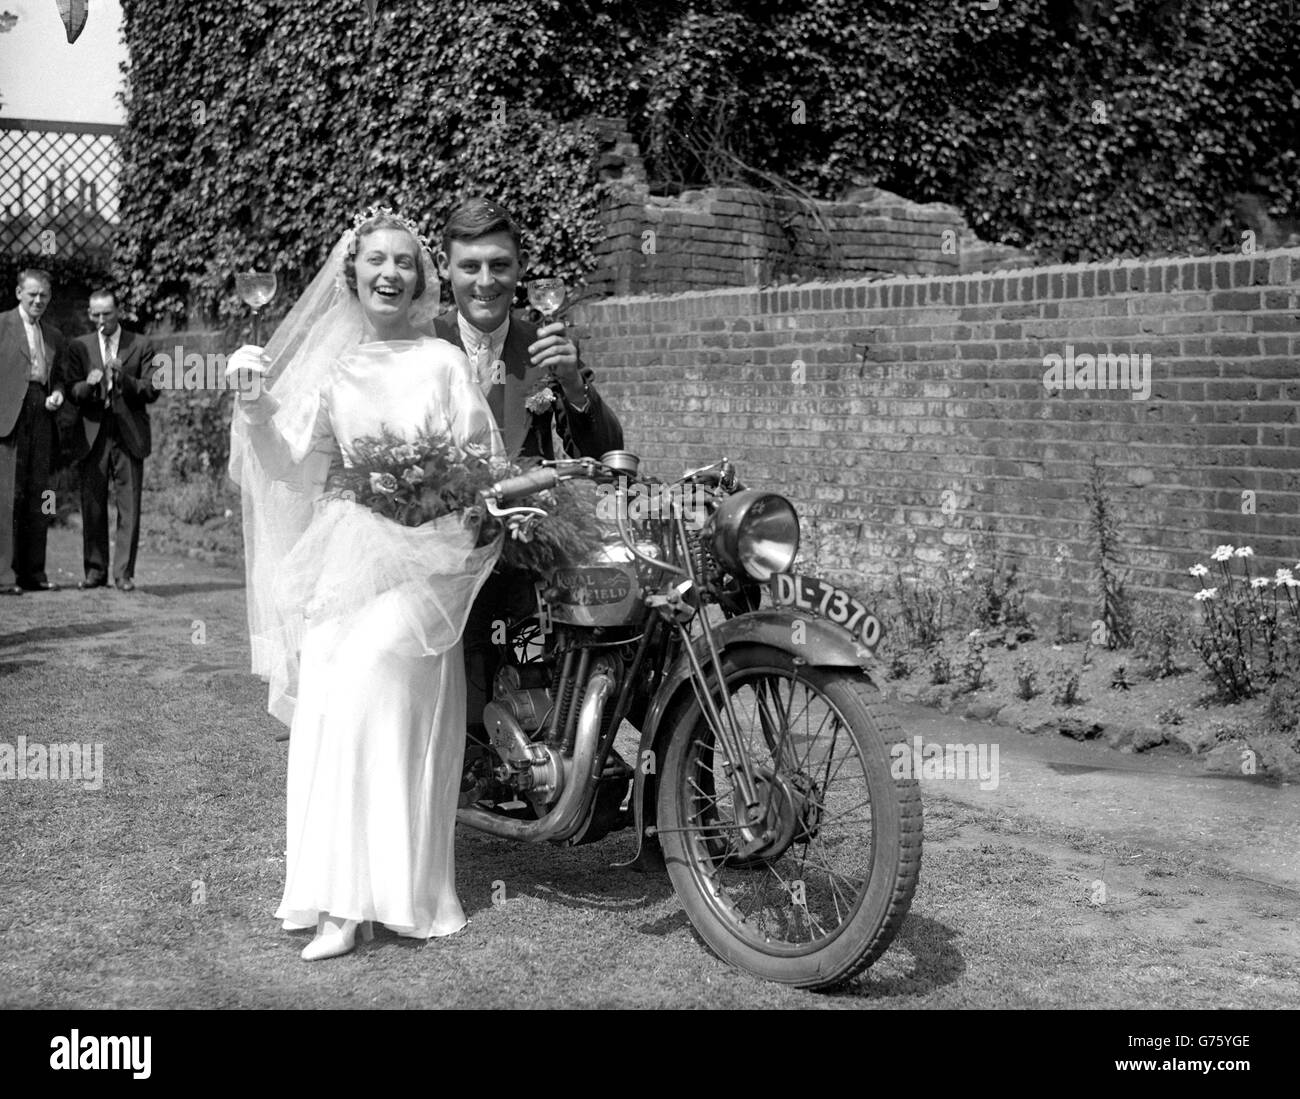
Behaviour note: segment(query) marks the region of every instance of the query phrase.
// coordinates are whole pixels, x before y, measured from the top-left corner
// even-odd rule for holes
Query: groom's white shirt
[[[467,321],[463,314],[458,312],[457,317],[459,332],[465,351],[482,392],[486,396],[493,384],[492,363],[502,359],[510,322],[509,314],[493,332],[484,333]]]

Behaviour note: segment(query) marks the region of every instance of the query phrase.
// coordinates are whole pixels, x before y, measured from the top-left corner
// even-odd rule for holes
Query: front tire
[[[922,841],[922,813],[918,782],[891,774],[891,748],[904,740],[900,726],[871,683],[861,673],[798,665],[788,653],[765,647],[746,647],[723,655],[724,677],[735,710],[739,736],[759,777],[760,801],[772,840],[756,851],[746,851],[738,822],[744,819],[722,749],[694,698],[673,724],[658,792],[658,834],[673,885],[699,935],[723,960],[765,979],[811,989],[829,988],[853,977],[884,953],[906,917],[919,876]]]

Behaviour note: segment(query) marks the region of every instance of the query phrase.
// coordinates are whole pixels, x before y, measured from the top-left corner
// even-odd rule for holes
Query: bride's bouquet
[[[326,487],[326,495],[360,505],[403,526],[417,527],[453,513],[462,513],[467,524],[478,523],[477,547],[489,544],[499,536],[503,524],[484,509],[479,494],[501,479],[519,474],[527,467],[492,457],[487,447],[476,444],[459,445],[446,435],[426,428],[410,440],[385,428],[380,435],[359,437],[346,452],[344,465],[332,469]],[[512,524],[503,546],[502,559],[507,564],[533,572],[547,573],[563,558],[577,557],[600,545],[602,530],[596,516],[596,497],[579,489],[578,483],[565,483],[531,497],[527,504],[546,510],[546,516]]]

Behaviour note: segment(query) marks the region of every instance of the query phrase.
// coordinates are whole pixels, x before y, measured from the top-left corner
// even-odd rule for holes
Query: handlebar
[[[554,487],[560,479],[558,471],[554,468],[541,467],[520,475],[504,479],[492,485],[486,494],[494,497],[501,504],[508,504],[541,491]]]
[[[627,467],[620,469],[618,463],[607,465],[590,457],[550,462],[522,474],[500,480],[484,492],[484,496],[493,498],[501,507],[541,491],[555,487],[560,481],[575,478],[583,478],[604,482],[618,479],[639,480]],[[683,482],[705,483],[730,494],[744,488],[737,478],[734,464],[724,458],[720,463],[692,471],[684,475]],[[647,484],[656,479],[644,479]]]

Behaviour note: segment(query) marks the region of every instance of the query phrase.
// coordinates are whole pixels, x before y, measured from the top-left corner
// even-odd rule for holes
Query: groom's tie
[[[490,410],[497,425],[504,432],[506,427],[505,386],[503,378],[494,377],[494,364],[492,360],[490,343],[483,341],[474,353],[473,364],[476,379],[479,383],[480,389],[486,398]]]
[[[474,352],[473,365],[475,378],[482,391],[486,394],[492,382],[491,348],[489,342],[483,341]]]

